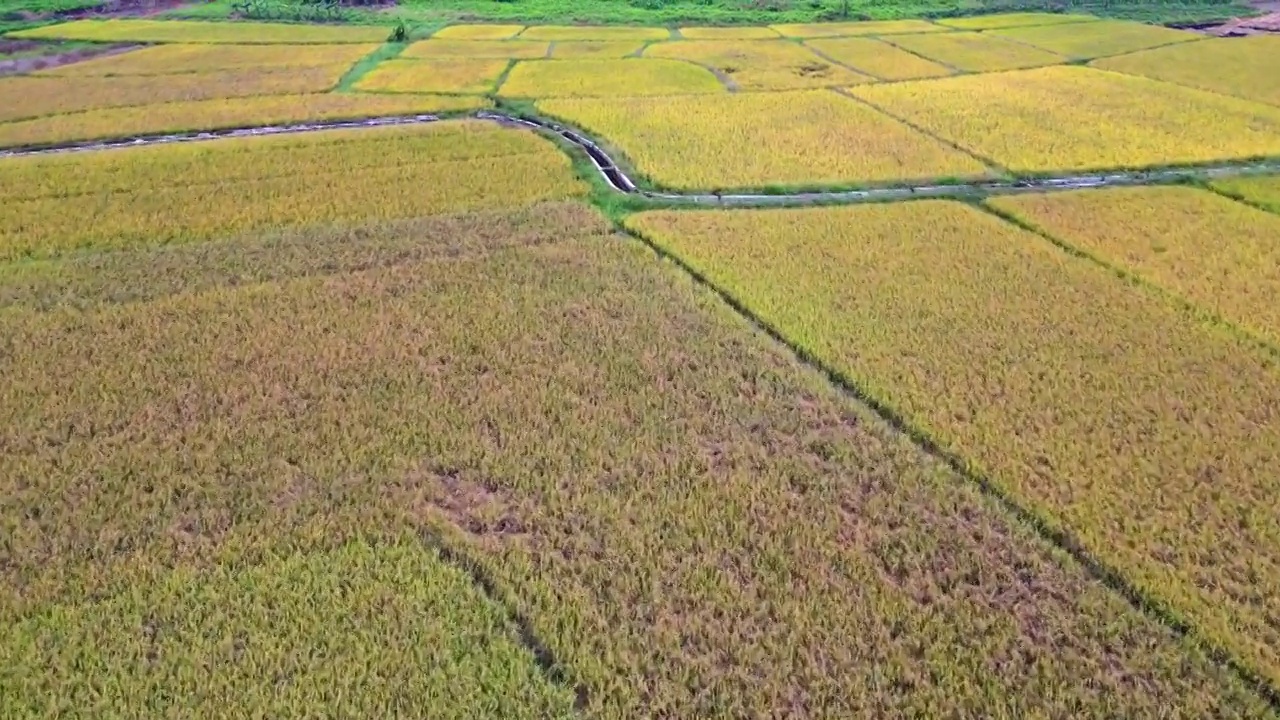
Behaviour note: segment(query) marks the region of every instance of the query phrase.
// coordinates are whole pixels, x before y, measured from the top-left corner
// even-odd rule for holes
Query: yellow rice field
[[[98,42],[273,44],[382,43],[388,32],[383,27],[350,25],[315,25],[255,22],[208,22],[175,20],[107,19],[103,20],[80,20],[14,32],[11,37],[34,39],[78,40]]]
[[[1145,79],[1079,67],[1052,67],[1039,69],[850,88],[848,92],[1018,173],[1040,173],[1118,168],[1141,168],[1233,160],[1280,155],[1280,109],[1226,96]]]
[[[1213,181],[1210,186],[1218,191],[1236,198],[1240,198],[1280,214],[1280,175],[1227,178]]]
[[[1033,27],[1000,29],[990,31],[994,35],[1035,46],[1071,58],[1084,59],[1123,54],[1158,46],[1195,41],[1205,37],[1197,33],[1119,20],[1100,20],[1095,22],[1061,24]]]
[[[1183,187],[1125,187],[994,198],[987,203],[1041,230],[1064,243],[1166,289],[1219,316],[1280,346],[1280,229],[1280,217],[1198,188]]]
[[[645,57],[685,60],[714,69],[744,90],[784,90],[853,85],[874,79],[832,63],[794,42],[786,40],[732,41],[707,40],[662,43],[649,46],[644,53]]]
[[[725,88],[709,70],[689,63],[666,59],[640,58],[636,59],[596,59],[523,61],[516,64],[499,90],[500,94],[513,97],[630,97],[660,95],[690,95],[727,92]]]
[[[1244,38],[1212,38],[1095,60],[1090,65],[1096,68],[1145,77],[1280,106],[1280,72],[1273,72],[1268,69],[1280,55],[1280,36],[1258,35]]]
[[[887,40],[899,47],[923,57],[966,72],[992,72],[1027,68],[1058,64],[1066,60],[1062,56],[985,33],[959,31],[950,33],[895,36]]]
[[[521,25],[499,24],[488,24],[470,25],[464,24],[449,26],[441,29],[432,34],[431,38],[437,38],[455,40],[505,40],[514,37],[525,28]]]
[[[22,76],[0,78],[0,122],[88,110],[158,103],[179,102],[267,95],[318,93],[332,89],[349,67],[345,64],[294,68],[249,68],[156,76],[76,76],[72,77]]]
[[[1280,599],[1280,523],[1270,500],[1280,495],[1280,421],[1280,369],[1251,344],[1193,319],[1165,299],[1124,282],[1108,270],[966,204],[938,200],[835,208],[642,213],[626,222],[691,266],[804,351],[836,370],[1056,527],[1068,529],[1091,555],[1102,559],[1213,643],[1228,650],[1273,680],[1280,679],[1280,629],[1274,622]]]
[[[550,42],[511,40],[504,41],[492,40],[460,40],[432,38],[409,45],[398,57],[409,59],[415,58],[424,59],[454,58],[459,59],[527,59],[547,57],[550,49]]]
[[[510,64],[508,60],[448,58],[444,59],[394,59],[385,61],[357,81],[354,87],[358,90],[372,92],[440,93],[480,94],[492,91],[497,81]]]
[[[679,33],[682,38],[690,40],[742,40],[775,39],[781,36],[779,32],[767,27],[758,27],[743,26],[739,27],[679,27]]]
[[[813,39],[804,43],[809,47],[837,61],[876,78],[891,81],[918,79],[951,75],[955,71],[945,66],[899,48],[879,39],[863,37]]]
[[[850,99],[828,91],[801,91],[785,93],[747,93],[690,97],[538,101],[538,110],[580,126],[615,146],[654,182],[669,188],[707,190],[778,185],[885,183],[940,177],[982,177],[988,173],[980,162]]]
[[[34,146],[144,135],[329,120],[347,120],[383,116],[471,111],[491,106],[484,98],[472,96],[389,94],[382,95],[332,94],[309,94],[254,97],[187,102],[173,102],[57,115],[26,121],[0,123],[0,147]]]
[[[646,27],[599,26],[595,27],[583,26],[554,26],[548,25],[529,27],[519,35],[519,39],[560,41],[565,40],[633,40],[648,41],[669,40],[672,34],[666,28]]]
[[[641,41],[619,41],[569,41],[555,42],[551,51],[551,57],[557,59],[596,58],[608,58],[617,59],[636,55],[646,44]]]
[[[548,141],[527,130],[498,128],[475,132],[465,122],[394,128],[327,138],[324,133],[286,139],[289,155],[241,152],[248,139],[203,146],[197,143],[150,149],[143,161],[119,170],[133,177],[128,189],[107,193],[36,197],[6,204],[6,213],[0,223],[0,260],[53,256],[87,248],[117,248],[191,241],[251,230],[318,224],[378,221],[495,206],[508,207],[581,195],[585,187],[573,176],[569,158]],[[44,163],[46,183],[57,185],[59,175],[73,178],[81,173],[80,164],[95,168],[97,157],[39,158],[12,167],[24,174]],[[211,165],[236,165],[237,170],[221,182],[187,186],[181,160],[197,155]],[[447,143],[461,148],[463,154],[409,163],[396,159],[403,152],[412,157],[419,137],[428,139],[426,151]],[[514,149],[504,134],[519,135],[524,145]],[[369,164],[371,155],[387,164]],[[2,175],[11,165],[0,165]]]
[[[283,68],[352,65],[376,49],[377,45],[365,44],[251,45],[173,44],[141,48],[124,53],[100,57],[43,70],[35,74],[64,77],[83,76],[136,75],[141,76],[205,72],[254,68]]]
[[[1063,13],[1024,12],[941,19],[934,21],[940,25],[965,30],[984,30],[1015,27],[1034,26],[1042,26],[1081,22],[1090,22],[1098,20],[1094,16]]]
[[[845,22],[771,25],[769,27],[786,37],[797,38],[814,38],[871,35],[886,35],[910,33],[942,32],[948,29],[923,20],[893,20],[886,21]]]

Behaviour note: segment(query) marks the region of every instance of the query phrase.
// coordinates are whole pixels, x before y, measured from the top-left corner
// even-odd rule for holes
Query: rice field
[[[1280,156],[1280,109],[1244,100],[1141,78],[1078,67],[1055,67],[883,85],[863,85],[850,88],[847,92],[1014,172],[1031,174],[1123,168],[1143,168]]]
[[[847,86],[872,81],[870,77],[833,63],[798,44],[787,40],[759,40],[737,41],[706,40],[663,43],[651,45],[644,52],[644,57],[684,60],[713,69],[735,87],[745,90],[790,90],[823,87]]]
[[[440,29],[436,13],[389,37],[414,8],[348,11],[381,25],[75,19],[18,35],[146,45],[0,77],[0,148],[52,150],[0,155],[0,672],[0,717],[146,717],[733,718],[759,717],[1280,718],[1280,249],[1280,107],[1269,67],[1273,37],[1214,39],[1147,25],[1056,12],[794,24],[807,9],[747,9],[778,24],[650,27],[528,24],[540,9],[516,2]],[[558,132],[472,114],[494,110],[580,131],[641,188],[623,195]],[[388,116],[417,116],[379,127],[273,127]],[[1088,173],[1109,187],[1072,188],[1062,177]],[[129,138],[173,133],[196,135],[154,145]],[[215,138],[215,131],[263,127],[262,135]],[[118,140],[111,149],[58,145]]]

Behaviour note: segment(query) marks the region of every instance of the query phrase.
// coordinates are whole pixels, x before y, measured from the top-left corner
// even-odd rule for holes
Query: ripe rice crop
[[[727,90],[709,70],[689,63],[671,60],[642,58],[638,59],[594,59],[523,61],[517,63],[499,89],[501,95],[516,97],[627,97],[661,95],[688,95],[710,93],[723,93]]]
[[[775,39],[781,36],[779,32],[767,27],[759,27],[740,26],[736,27],[679,27],[679,33],[684,39],[693,40],[738,40]]]
[[[1280,176],[1255,176],[1230,178],[1212,181],[1211,185],[1214,189],[1233,197],[1240,198],[1275,212],[1280,212]]]
[[[499,78],[506,70],[510,62],[506,60],[452,58],[431,60],[395,59],[384,61],[357,81],[354,86],[356,90],[386,92],[482,94],[493,90]]]
[[[817,38],[868,35],[885,35],[911,33],[943,32],[948,29],[924,20],[907,20],[877,21],[770,25],[769,27],[786,37],[797,38]]]
[[[943,34],[912,35],[896,36],[887,40],[901,48],[924,57],[967,72],[991,72],[1026,68],[1057,64],[1066,61],[1062,56],[985,33],[957,31]]]
[[[321,133],[316,144],[295,143],[287,166],[280,166],[274,153],[235,152],[243,147],[174,146],[144,157],[164,157],[166,150],[176,158],[189,159],[200,152],[222,157],[222,164],[203,158],[215,168],[230,163],[238,166],[223,183],[206,175],[204,183],[187,186],[184,172],[148,172],[146,163],[119,171],[135,180],[126,191],[42,197],[8,203],[0,227],[0,260],[46,257],[84,248],[114,248],[190,241],[272,227],[386,220],[496,206],[516,206],[582,194],[583,186],[573,176],[569,159],[549,142],[527,130],[500,129],[500,133],[469,131],[467,124],[444,123],[394,130],[388,143],[386,133],[346,136],[337,147]],[[462,159],[431,160],[431,151],[442,139],[474,146],[474,150]],[[92,170],[95,161],[87,155],[80,163],[53,158],[45,184],[57,185],[56,173],[75,177],[82,162]],[[488,142],[502,133],[517,134],[526,139],[524,151],[513,154],[510,141]],[[414,150],[417,137],[432,138],[424,150]],[[385,164],[369,164],[368,154],[388,160]],[[197,198],[218,197],[218,203],[198,204]],[[29,173],[30,163],[16,167]],[[405,164],[416,155],[422,162]],[[184,162],[169,167],[180,171]]]
[[[645,50],[645,57],[687,60],[711,68],[724,76],[737,87],[749,90],[780,90],[852,85],[872,81],[872,78],[834,64],[790,40],[726,41],[708,40],[704,41],[683,41],[655,44]]]
[[[267,67],[271,68],[352,65],[376,49],[377,45],[348,44],[328,45],[163,45],[138,49],[124,53],[93,58],[40,71],[37,75],[72,76],[149,75],[221,71]]]
[[[992,34],[1039,47],[1069,57],[1083,59],[1122,54],[1157,46],[1194,41],[1205,37],[1197,33],[1132,22],[1116,20],[1100,20],[1095,22],[1063,24],[1035,27],[992,30]]]
[[[550,244],[449,256],[461,234],[522,232],[528,217],[455,218],[415,230],[380,226],[350,231],[342,266],[393,247],[440,247],[436,257],[236,286],[236,268],[276,268],[275,246],[238,255],[217,242],[200,265],[226,274],[226,284],[173,294],[75,312],[9,308],[0,314],[5,392],[0,393],[0,486],[7,562],[0,564],[0,619],[11,632],[2,641],[13,704],[170,709],[174,697],[254,709],[289,702],[287,715],[325,715],[336,697],[361,717],[388,717],[407,707],[439,707],[446,716],[545,717],[573,702],[575,716],[607,718],[783,715],[797,706],[834,717],[991,715],[995,717],[1262,717],[1268,707],[1189,643],[1138,612],[918,449],[638,244],[604,237],[609,224],[587,210]],[[557,664],[550,683],[529,675],[528,652],[510,647],[520,635]],[[438,561],[485,579],[480,593]]]
[[[557,59],[584,58],[622,58],[635,55],[645,46],[645,42],[637,41],[566,41],[554,43],[550,56]]]
[[[253,22],[207,22],[174,20],[108,19],[104,20],[81,20],[29,29],[10,33],[10,37],[34,39],[77,40],[100,42],[187,43],[242,44],[382,43],[386,38],[386,28],[374,26],[286,24]]]
[[[949,27],[965,30],[984,30],[1016,27],[1053,25],[1071,23],[1096,21],[1098,18],[1088,15],[1057,13],[1023,12],[1025,13],[1010,13],[939,19],[936,23]]]
[[[347,64],[314,67],[262,69],[252,68],[159,76],[77,77],[0,77],[0,123],[22,119],[88,110],[172,102],[181,102],[266,95],[317,93],[333,88],[348,68]]]
[[[1280,109],[1242,100],[1146,79],[1078,67],[1053,67],[1033,70],[850,88],[850,93],[1014,171],[1023,173],[1153,167],[1280,155]]]
[[[1280,347],[1280,242],[1280,217],[1200,189],[1185,187],[1132,187],[995,198],[987,202],[1067,244],[1173,292],[1243,328],[1263,336]]]
[[[620,26],[600,27],[578,26],[536,26],[528,28],[519,35],[520,39],[557,41],[568,40],[637,40],[644,41],[667,40],[671,37],[670,31],[664,28],[650,27],[628,27]]]
[[[507,25],[497,24],[491,25],[482,24],[478,25],[456,25],[443,28],[432,34],[431,38],[437,38],[455,40],[505,40],[514,37],[525,28],[521,25]]]
[[[1190,43],[1183,43],[1094,61],[1089,65],[1100,69],[1141,76],[1195,88],[1232,95],[1246,99],[1280,105],[1280,73],[1259,71],[1280,56],[1280,37],[1260,35],[1244,38],[1212,38]]]
[[[940,177],[983,177],[987,169],[976,160],[856,102],[829,91],[802,91],[786,93],[759,93],[670,98],[601,100],[549,100],[536,103],[540,110],[580,126],[622,150],[639,171],[655,183],[668,188],[709,190],[780,185],[826,185],[856,183],[888,183]]]
[[[1280,421],[1280,369],[1249,343],[1191,318],[1163,298],[1125,282],[1104,268],[963,203],[925,201],[819,209],[641,214],[627,222],[718,285],[797,346],[840,373],[1044,519],[1051,528],[1068,530],[1090,555],[1101,559],[1207,639],[1274,681],[1280,678],[1280,628],[1274,622],[1280,599],[1280,521],[1269,500],[1280,495]]]
[[[953,74],[951,69],[877,39],[864,37],[818,39],[807,41],[806,45],[828,57],[862,72],[880,79],[893,81],[945,76]]]
[[[409,45],[398,57],[409,59],[463,58],[478,59],[488,58],[515,59],[543,58],[548,56],[550,42],[520,41],[516,40],[502,41],[439,39],[434,38]]]
[[[471,111],[491,106],[488,101],[480,97],[428,95],[391,95],[313,94],[256,97],[221,100],[165,103],[51,116],[34,120],[0,123],[0,147],[38,146],[141,135],[223,129],[328,120],[349,120],[382,116]]]

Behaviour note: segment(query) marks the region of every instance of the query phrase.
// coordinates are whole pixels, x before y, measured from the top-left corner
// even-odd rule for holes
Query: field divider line
[[[602,147],[585,133],[536,116],[518,116],[494,110],[483,110],[464,116],[444,116],[433,114],[404,115],[262,126],[245,126],[216,130],[161,134],[0,150],[0,159],[103,150],[221,139],[434,123],[454,117],[466,117],[509,125],[521,126],[554,136],[582,150],[613,192],[651,201],[677,205],[735,207],[846,204],[932,198],[965,200],[992,195],[1033,193],[1115,186],[1169,184],[1203,179],[1270,174],[1280,174],[1280,158],[1249,162],[1143,170],[1126,170],[1051,177],[891,186],[851,190],[740,193],[677,192],[642,189]],[[883,113],[875,106],[836,89],[838,93]],[[984,163],[990,162],[949,143],[945,143]],[[884,114],[916,130],[914,126],[889,113]]]
[[[944,61],[928,57],[918,52],[902,46],[892,40],[892,36],[885,36],[875,38],[899,50],[910,54],[953,71],[954,75],[962,75],[977,74],[970,71],[968,71]],[[938,79],[944,78],[922,78],[914,81]]]
[[[622,227],[618,229],[647,246],[660,260],[669,262],[689,275],[694,282],[716,296],[757,330],[782,346],[800,362],[822,373],[838,392],[870,408],[897,432],[901,432],[929,455],[944,463],[962,479],[971,483],[1009,515],[1032,530],[1043,540],[1063,551],[1082,567],[1091,578],[1122,597],[1139,612],[1202,650],[1209,659],[1224,667],[1278,711],[1280,707],[1280,690],[1262,673],[1238,659],[1226,648],[1206,637],[1191,623],[1166,602],[1129,580],[1122,572],[1091,552],[1067,527],[1058,525],[1029,505],[1024,505],[1010,492],[959,454],[945,447],[927,431],[917,426],[889,404],[867,390],[850,376],[790,339],[732,293],[678,255],[639,231]]]

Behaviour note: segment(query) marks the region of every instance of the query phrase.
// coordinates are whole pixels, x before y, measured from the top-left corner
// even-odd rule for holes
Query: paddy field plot
[[[894,81],[947,76],[955,73],[952,69],[878,39],[862,37],[815,39],[804,42],[806,46],[834,60],[866,74],[882,80]]]
[[[1214,189],[1227,195],[1245,200],[1274,212],[1280,213],[1280,175],[1227,178],[1213,181],[1211,185]]]
[[[433,38],[408,45],[397,58],[410,59],[528,59],[547,57],[550,50],[550,42],[509,40],[505,41],[437,39]]]
[[[430,37],[454,40],[506,40],[514,37],[524,30],[524,26],[518,25],[490,24],[470,25],[463,24],[449,26],[436,31]]]
[[[991,30],[990,34],[1035,46],[1070,58],[1085,59],[1122,54],[1154,47],[1203,39],[1203,35],[1192,32],[1120,20],[1099,20],[1092,22],[1001,29]]]
[[[1280,522],[1269,509],[1280,488],[1274,469],[1280,460],[1280,368],[1246,339],[1194,319],[1156,293],[1130,285],[1090,260],[1070,255],[1039,237],[965,204],[937,200],[841,208],[643,213],[627,223],[679,258],[801,349],[833,369],[1042,517],[1052,528],[1064,528],[1086,548],[1207,638],[1271,679],[1280,678],[1280,627]]]
[[[207,22],[174,20],[109,19],[105,20],[79,20],[8,33],[10,37],[33,39],[80,40],[97,42],[184,43],[268,44],[349,43],[381,43],[387,38],[387,29],[378,26],[318,25],[251,22]]]
[[[891,184],[925,178],[984,177],[988,171],[981,162],[859,103],[827,90],[780,93],[745,93],[691,97],[539,100],[538,110],[578,126],[618,148],[640,173],[663,187],[691,190],[867,183]]]
[[[311,67],[262,69],[247,68],[153,76],[71,77],[22,76],[0,77],[0,128],[9,121],[95,109],[163,103],[246,97],[250,96],[319,93],[332,89],[350,66],[344,64]]]
[[[353,87],[357,90],[371,92],[482,94],[493,90],[502,74],[507,71],[510,62],[499,59],[482,59],[444,58],[428,60],[410,59],[392,59],[384,61],[357,81]]]
[[[519,39],[560,41],[615,40],[659,41],[671,39],[671,32],[664,28],[653,27],[587,26],[534,26],[526,29],[519,35]]]
[[[569,698],[578,714],[606,717],[782,714],[798,700],[837,715],[990,713],[1027,716],[1114,712],[1127,716],[1259,716],[1266,707],[1189,644],[1100,586],[1027,529],[748,325],[700,287],[578,203],[546,204],[343,228],[315,227],[166,247],[91,253],[0,269],[0,297],[14,297],[43,266],[47,290],[100,301],[73,309],[21,293],[0,314],[4,339],[0,487],[6,536],[0,603],[11,665],[5,700],[41,709],[95,687],[97,702],[169,709],[174,688],[197,704],[214,702],[322,713],[341,691],[345,705],[379,712],[463,693],[440,707],[462,713],[555,717]],[[564,674],[531,676],[530,653],[511,640],[531,636]],[[461,581],[460,568],[487,577],[487,594]],[[202,666],[199,686],[180,667]]]
[[[1079,250],[1170,291],[1280,347],[1280,242],[1280,217],[1201,189],[1186,187],[1129,187],[992,198],[988,204]]]
[[[490,107],[491,102],[478,96],[461,96],[406,94],[352,94],[318,93],[314,94],[267,96],[185,102],[174,102],[62,114],[21,121],[0,123],[0,147],[41,146],[144,135],[334,120],[354,120],[373,117],[435,113],[464,112]]]
[[[1213,38],[1137,52],[1093,61],[1090,65],[1096,68],[1140,76],[1280,106],[1280,73],[1274,71],[1275,60],[1280,57],[1280,37],[1260,35],[1246,38]]]
[[[895,36],[887,40],[898,47],[925,58],[963,71],[983,73],[1059,64],[1066,60],[1062,56],[985,33],[957,31],[948,33]]]
[[[679,27],[679,33],[682,38],[690,40],[746,40],[775,39],[782,36],[779,32],[767,27],[755,27],[744,26],[740,27]]]
[[[943,26],[965,30],[985,30],[1003,28],[1031,26],[1043,26],[1082,22],[1090,22],[1098,20],[1095,16],[1064,13],[1025,12],[938,19],[936,23]]]
[[[563,41],[555,42],[551,52],[550,57],[557,59],[592,58],[621,58],[638,55],[647,43],[643,41],[618,40],[612,41]]]
[[[36,75],[65,77],[126,75],[149,76],[188,73],[200,73],[257,68],[293,68],[353,65],[378,47],[370,44],[250,45],[175,44],[146,47],[119,54],[105,56],[42,70]]]
[[[787,24],[768,26],[785,37],[796,38],[811,38],[874,35],[886,35],[910,33],[942,32],[949,29],[923,20],[903,20],[796,24]]]
[[[0,180],[23,195],[23,178],[37,177],[45,188],[74,187],[101,171],[108,192],[47,193],[10,203],[0,226],[0,260],[52,256],[77,250],[192,241],[265,228],[397,219],[506,204],[515,206],[582,195],[585,187],[573,177],[569,159],[546,140],[530,132],[483,125],[474,121],[266,138],[250,138],[141,149],[142,155],[130,158],[131,149],[81,157],[39,156],[0,166],[0,173],[14,173],[18,178]],[[462,151],[439,152],[440,145],[458,144]],[[198,202],[211,196],[220,199],[218,204]],[[243,152],[245,142],[259,152]],[[192,208],[175,214],[174,207]]]
[[[512,97],[566,97],[613,98],[664,95],[689,95],[726,93],[726,89],[711,71],[693,64],[674,60],[651,58],[629,58],[625,59],[593,59],[522,61],[514,66],[499,89],[501,95]]]
[[[1280,108],[1152,80],[1079,67],[1053,67],[1028,70],[848,88],[849,93],[1013,171],[1032,174],[1126,168],[1141,168],[1241,160],[1280,155]]]
[[[758,40],[736,41],[707,40],[662,43],[649,46],[644,53],[645,57],[684,60],[713,69],[739,88],[746,90],[782,90],[853,85],[864,82],[872,82],[872,78],[836,64],[789,40]]]

